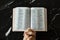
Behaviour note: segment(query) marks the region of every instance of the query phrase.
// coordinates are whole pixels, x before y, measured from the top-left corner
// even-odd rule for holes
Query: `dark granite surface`
[[[43,7],[47,8],[48,13],[47,14],[48,26],[47,24],[48,28],[48,31],[46,32],[37,32],[37,34],[35,35],[37,35],[36,39],[39,40],[60,40],[60,1],[58,0],[34,0],[36,1],[28,0],[0,0],[0,40],[23,40],[23,32],[12,32],[10,28],[13,26],[12,25],[12,9],[15,7]],[[10,33],[6,36],[6,34],[5,36],[6,32],[10,29]]]

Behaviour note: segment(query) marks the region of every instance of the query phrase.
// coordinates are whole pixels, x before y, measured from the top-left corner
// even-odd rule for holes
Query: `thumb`
[[[29,36],[27,40],[32,40],[33,37],[31,35],[30,38]]]

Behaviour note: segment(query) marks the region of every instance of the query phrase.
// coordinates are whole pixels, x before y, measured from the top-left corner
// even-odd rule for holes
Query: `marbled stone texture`
[[[60,38],[60,1],[58,0],[32,0],[34,1],[30,0],[0,0],[0,40],[23,40],[23,32],[13,32],[10,30],[9,34],[6,36],[7,31],[12,27],[12,9],[16,7],[43,7],[47,8],[48,14],[47,12],[47,16],[48,26],[47,24],[48,28],[48,31],[46,32],[37,32],[37,38],[35,39],[40,40],[59,40]]]

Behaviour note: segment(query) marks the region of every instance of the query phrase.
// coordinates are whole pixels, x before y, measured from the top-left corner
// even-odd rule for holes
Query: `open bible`
[[[26,7],[15,7],[17,8],[13,8],[13,24],[11,25],[13,25],[12,29],[13,33],[15,31],[23,31],[27,29],[28,28],[30,28],[36,31],[47,31],[47,9],[43,7],[30,7],[32,8]]]

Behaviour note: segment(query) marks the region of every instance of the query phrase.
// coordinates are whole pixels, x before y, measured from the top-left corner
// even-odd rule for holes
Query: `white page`
[[[13,26],[12,31],[23,31],[29,27],[30,27],[30,17],[29,10],[31,10],[27,7],[17,7],[13,9]]]
[[[47,31],[47,10],[45,8],[41,7],[32,7],[31,10],[31,29],[34,29],[36,31]]]

